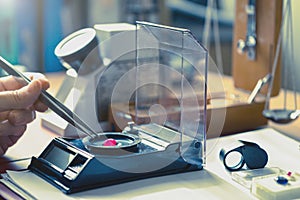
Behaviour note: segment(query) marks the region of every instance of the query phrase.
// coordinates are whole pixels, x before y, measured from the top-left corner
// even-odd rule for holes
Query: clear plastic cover
[[[136,71],[135,110],[136,112],[134,121],[138,124],[146,124],[153,128],[154,133],[163,134],[157,130],[157,127],[172,129],[179,133],[177,136],[171,136],[171,141],[180,143],[180,154],[188,163],[203,165],[205,162],[206,120],[206,98],[207,63],[208,55],[207,51],[194,37],[189,30],[165,26],[144,22],[137,22],[136,39]],[[202,147],[195,151],[197,145]]]

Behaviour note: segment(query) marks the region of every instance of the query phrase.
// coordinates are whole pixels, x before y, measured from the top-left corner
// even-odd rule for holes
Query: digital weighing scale
[[[190,157],[194,157],[198,163],[188,163],[180,153],[180,143],[173,140],[180,135],[176,131],[153,124],[143,125],[138,127],[138,133],[141,137],[141,141],[138,145],[136,152],[124,150],[124,154],[117,153],[116,155],[94,155],[89,153],[80,139],[73,139],[69,140],[61,138],[55,138],[47,147],[38,158],[33,157],[29,169],[67,194],[81,191],[93,188],[121,183],[139,179],[177,173],[197,170],[202,169],[202,142],[195,139],[186,137],[184,142],[190,146],[189,152],[185,152]],[[150,129],[160,129],[156,135],[146,131]]]
[[[134,104],[135,114],[117,122],[119,126],[129,123],[120,133],[115,132],[103,133],[104,137],[102,143],[95,147],[89,135],[84,138],[68,139],[61,137],[55,138],[38,157],[33,157],[28,169],[64,192],[68,194],[94,188],[116,184],[145,178],[198,170],[202,169],[205,164],[206,120],[207,61],[208,57],[207,50],[197,42],[189,30],[142,22],[137,22],[135,34],[135,47],[134,52],[135,60],[135,66],[122,76],[115,85],[111,95],[111,104],[124,103],[128,105],[128,110]],[[106,139],[115,141],[116,146],[107,146],[103,145]],[[134,88],[128,88],[128,80],[135,83]],[[124,116],[128,113],[113,112],[119,116]],[[120,142],[125,137],[126,141]],[[118,97],[121,93],[123,98]]]

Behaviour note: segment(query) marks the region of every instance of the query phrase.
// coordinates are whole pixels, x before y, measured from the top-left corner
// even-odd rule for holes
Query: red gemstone
[[[109,138],[107,139],[103,142],[103,146],[116,146],[117,145],[117,141],[115,139]]]

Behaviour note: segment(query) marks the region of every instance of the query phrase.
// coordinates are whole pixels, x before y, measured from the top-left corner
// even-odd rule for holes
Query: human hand
[[[40,94],[43,88],[45,90],[49,88],[49,82],[44,78],[40,78],[32,80],[27,86],[26,82],[22,79],[11,76],[0,78],[0,155],[4,155],[8,148],[17,142],[20,137],[22,136],[26,129],[28,123],[32,122],[35,118],[35,111],[43,112],[47,110],[47,106],[38,100]]]

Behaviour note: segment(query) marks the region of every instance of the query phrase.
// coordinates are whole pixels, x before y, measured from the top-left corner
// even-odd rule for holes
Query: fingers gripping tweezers
[[[90,137],[94,137],[98,134],[75,113],[73,112],[58,100],[50,94],[44,90],[43,89],[40,96],[40,100],[46,105],[54,112],[60,116],[76,128],[80,129],[82,132],[90,136]],[[0,55],[0,67],[4,70],[9,74],[18,77],[22,78],[24,80],[28,83],[32,82],[31,81],[30,79],[20,72],[18,70],[14,69],[13,65],[11,64],[2,57]]]

